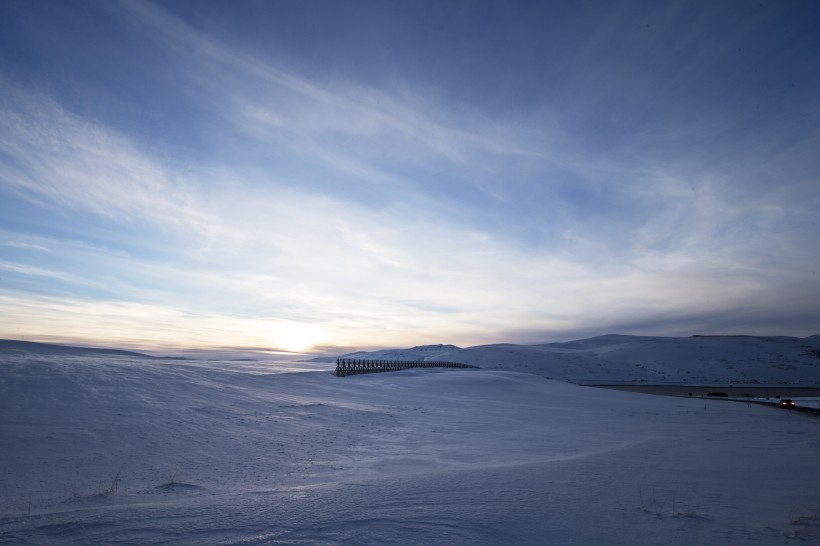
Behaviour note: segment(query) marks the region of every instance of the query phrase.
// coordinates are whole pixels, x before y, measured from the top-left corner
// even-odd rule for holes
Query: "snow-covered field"
[[[87,356],[7,354],[0,356],[0,543],[19,544],[481,544],[761,544],[819,543],[820,539],[820,420],[808,415],[726,401],[662,397],[577,386],[526,373],[494,369],[414,370],[339,378],[330,375],[331,364],[175,361],[109,355]]]

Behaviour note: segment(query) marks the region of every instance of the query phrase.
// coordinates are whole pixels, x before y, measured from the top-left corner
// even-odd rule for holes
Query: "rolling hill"
[[[750,383],[820,385],[820,335],[803,338],[780,336],[695,336],[685,338],[617,335],[604,335],[575,341],[532,345],[498,344],[461,348],[451,345],[430,345],[411,348],[352,353],[343,356],[350,358],[414,360],[440,360],[461,362],[486,368],[531,373],[545,377],[581,383],[598,381],[707,384],[718,383]]]
[[[122,356],[142,358],[154,358],[149,355],[137,352],[124,350],[105,348],[92,348],[15,340],[0,339],[0,354],[21,354],[44,355],[85,356],[103,355],[114,356]]]

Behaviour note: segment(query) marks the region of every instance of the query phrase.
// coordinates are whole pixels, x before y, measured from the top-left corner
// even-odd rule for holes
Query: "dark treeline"
[[[342,358],[336,360],[336,368],[334,375],[341,377],[358,374],[373,373],[395,371],[412,368],[432,368],[436,367],[451,368],[477,368],[477,366],[454,362],[432,361],[422,361],[370,360]]]

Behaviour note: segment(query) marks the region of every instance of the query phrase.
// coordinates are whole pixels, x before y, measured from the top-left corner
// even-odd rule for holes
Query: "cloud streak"
[[[152,104],[135,103],[139,112],[183,96],[196,120],[163,109],[169,133],[190,135],[165,149],[171,138],[150,124],[137,126],[106,109],[80,109],[66,96],[0,78],[0,190],[9,202],[30,208],[36,215],[3,224],[0,295],[9,318],[0,324],[0,336],[52,336],[124,344],[151,344],[151,331],[163,331],[156,344],[275,347],[278,329],[314,327],[317,345],[368,347],[445,341],[466,344],[506,340],[543,341],[585,333],[651,328],[660,333],[736,332],[737,324],[768,325],[772,333],[814,334],[820,246],[818,238],[817,132],[767,118],[747,132],[735,106],[702,122],[680,114],[696,106],[717,113],[717,102],[664,102],[647,73],[636,79],[633,65],[612,65],[603,45],[623,28],[625,13],[607,22],[614,26],[563,61],[572,69],[562,90],[527,107],[492,110],[469,101],[457,102],[431,83],[394,79],[389,86],[307,70],[298,57],[273,56],[216,34],[153,3],[106,4],[102,11],[123,24],[125,36],[164,54],[144,62],[158,72],[174,74],[173,85],[154,81]],[[690,51],[660,89],[691,88],[696,75],[713,73],[709,55],[683,35],[680,47]],[[662,114],[645,120],[635,103],[649,93]],[[643,51],[640,36],[620,44],[623,53]],[[816,99],[805,99],[810,119],[817,118]],[[781,311],[787,304],[802,320],[787,320]],[[660,32],[647,38],[658,47],[668,47]],[[607,80],[613,91],[580,84]],[[745,44],[747,28],[732,39]],[[69,308],[82,317],[71,325]]]
[[[182,180],[168,180],[168,173],[115,132],[69,113],[49,97],[25,92],[6,83],[4,87],[7,92],[0,111],[0,152],[13,160],[0,164],[0,173],[5,185],[24,197],[34,199],[38,204],[52,203],[55,208],[65,207],[87,211],[116,221],[127,222],[139,219],[186,224],[203,231],[208,225],[207,218],[196,217],[196,208],[188,201],[191,191]]]

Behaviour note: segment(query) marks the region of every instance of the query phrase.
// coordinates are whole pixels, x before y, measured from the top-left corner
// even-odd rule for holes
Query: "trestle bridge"
[[[437,361],[417,360],[413,361],[393,360],[376,360],[341,358],[336,359],[336,368],[333,374],[339,377],[345,377],[350,375],[396,371],[413,368],[477,368],[479,367],[471,365],[455,362]]]

